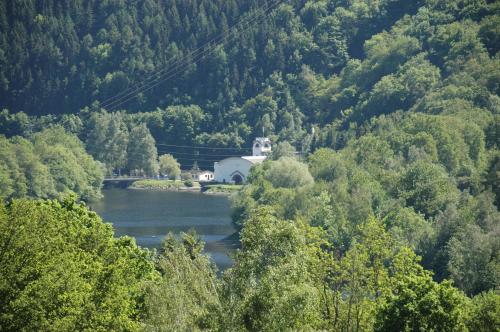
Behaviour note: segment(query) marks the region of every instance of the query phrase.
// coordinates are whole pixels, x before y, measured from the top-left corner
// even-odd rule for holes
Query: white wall
[[[212,181],[214,180],[214,176],[212,172],[203,172],[199,174],[198,175],[198,181],[203,182],[203,181],[206,182]]]
[[[215,163],[214,164],[215,182],[221,182],[231,183],[232,179],[231,175],[236,171],[238,171],[244,176],[243,181],[246,182],[246,179],[249,173],[250,169],[253,164],[249,161],[239,157],[231,157]]]
[[[258,138],[254,141],[253,146],[253,156],[266,156],[270,154],[272,150],[271,147],[271,141],[267,138]]]

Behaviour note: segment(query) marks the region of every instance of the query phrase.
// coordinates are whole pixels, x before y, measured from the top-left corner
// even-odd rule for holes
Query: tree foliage
[[[96,214],[69,198],[63,201],[46,201],[14,200],[7,205],[2,204],[0,208],[1,247],[0,264],[2,271],[0,279],[1,307],[0,319],[2,327],[7,330],[29,331],[34,330],[140,330],[139,314],[142,303],[142,285],[145,280],[152,280],[155,276],[154,267],[149,253],[137,247],[134,240],[130,238],[113,238],[113,233],[110,225],[104,224]]]
[[[17,136],[9,139],[0,135],[0,180],[0,194],[4,199],[19,198],[27,196],[35,198],[56,198],[73,193],[85,200],[99,198],[104,175],[102,165],[87,154],[82,143],[75,136],[68,134],[60,127],[54,127],[35,134],[28,140]]]
[[[169,177],[173,179],[179,178],[181,173],[180,165],[177,161],[172,155],[166,154],[165,155],[161,155],[159,158],[159,171],[160,173]]]
[[[160,280],[148,283],[145,297],[146,319],[146,330],[157,331],[172,331],[203,330],[213,328],[220,312],[220,304],[217,291],[218,283],[213,264],[207,256],[202,253],[204,244],[194,232],[181,233],[181,240],[176,239],[172,233],[168,234],[163,243],[161,251],[156,264],[161,276]]]
[[[152,259],[126,239],[112,240],[110,231],[97,240],[76,226],[96,218],[74,203],[15,201],[2,208],[4,248],[19,243],[2,261],[2,316],[9,329],[137,329],[141,319],[150,330],[415,330],[498,330],[499,246],[500,201],[499,160],[500,59],[498,54],[499,8],[496,1],[472,0],[291,1],[266,10],[264,1],[223,0],[123,1],[46,2],[26,1],[0,1],[0,107],[10,109],[0,112],[0,139],[0,195],[10,200],[18,197],[53,198],[76,192],[83,200],[98,196],[103,175],[99,160],[109,173],[122,171],[139,175],[176,174],[175,157],[183,169],[210,168],[221,146],[240,154],[258,134],[270,137],[276,147],[270,160],[252,168],[246,185],[233,198],[233,217],[241,232],[241,248],[235,256],[235,265],[217,279],[196,235],[184,234],[180,241],[168,236],[161,254]],[[184,59],[219,33],[226,42],[205,55],[197,64],[187,60],[181,72],[119,105],[109,98],[168,68],[170,62]],[[257,13],[266,18],[240,28],[232,39],[230,27],[240,18],[251,19]],[[21,238],[13,237],[12,220],[19,220]],[[149,279],[152,261],[161,277],[154,282]],[[157,145],[173,158],[162,156],[158,165]],[[135,253],[115,263],[127,249]],[[149,281],[141,294],[138,279]],[[295,148],[304,155],[304,161],[295,157]],[[138,261],[145,262],[144,269],[136,270]],[[48,223],[47,235],[40,230]],[[53,243],[45,252],[44,242]]]
[[[159,170],[157,150],[155,145],[155,141],[145,124],[141,124],[131,129],[130,134],[130,141],[127,152],[128,154],[128,168],[131,173],[150,176],[157,175]]]
[[[274,187],[279,188],[293,188],[310,185],[313,183],[313,179],[308,170],[307,165],[304,164],[290,157],[284,157],[272,162],[267,171],[265,176],[267,180],[271,182]]]

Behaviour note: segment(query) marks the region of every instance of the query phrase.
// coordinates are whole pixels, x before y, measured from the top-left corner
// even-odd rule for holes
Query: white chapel
[[[215,181],[221,183],[229,183],[240,184],[245,183],[251,167],[255,164],[262,163],[272,151],[270,138],[260,137],[254,140],[253,145],[253,152],[252,156],[230,157],[214,163],[214,173]]]

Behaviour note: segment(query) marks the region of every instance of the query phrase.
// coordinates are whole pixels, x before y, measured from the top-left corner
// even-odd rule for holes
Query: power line
[[[149,82],[147,81],[134,90],[103,106],[105,108],[110,108],[107,110],[111,111],[126,102],[134,98],[139,94],[150,90],[156,86],[177,75],[187,68],[188,65],[197,63],[201,61],[205,55],[212,53],[216,49],[236,36],[237,29],[234,29],[237,25],[244,25],[240,22],[234,26],[232,31],[228,34],[229,38],[222,34],[215,39],[226,37],[226,41],[222,40],[218,45],[212,46],[193,57],[194,51],[192,52],[182,60],[176,61],[180,64],[174,66],[165,73],[161,73],[160,75]],[[267,15],[267,11],[279,5],[280,0],[274,2],[262,12],[260,7],[254,11],[258,13],[250,16],[251,18],[248,23],[260,19],[262,15]],[[241,31],[242,34],[247,30],[249,30],[249,26]],[[194,60],[189,61],[192,56]],[[162,79],[162,75],[167,77]],[[154,74],[158,75],[158,73]]]
[[[218,162],[222,160],[220,159],[196,159],[180,157],[175,159],[178,160],[186,160],[190,161],[205,162]]]
[[[154,82],[155,80],[160,79],[162,75],[167,75],[169,71],[167,67],[152,75],[148,78],[142,81],[136,89],[118,98],[118,100],[107,102],[116,98],[125,92],[122,92],[115,96],[110,98],[103,102],[103,107],[108,107],[114,104],[121,99],[131,94],[141,90],[142,87]],[[223,32],[197,49],[186,56],[183,57],[186,59],[189,57],[203,55],[203,53],[210,53],[221,45],[211,46],[213,42],[218,42],[218,39],[226,37],[226,41],[230,39],[226,36],[232,35],[235,31],[232,31],[226,35]],[[262,14],[258,11],[262,7],[258,7],[251,15],[242,19],[236,24],[230,29],[232,29],[239,25],[243,25],[244,20],[247,19],[250,23]],[[270,7],[266,8],[264,12],[275,6],[278,3],[273,3]],[[111,108],[112,109],[124,102],[125,102],[129,99],[125,99],[123,102],[119,103]],[[176,61],[181,64],[184,60],[184,59],[181,58]],[[204,49],[207,45],[210,46],[208,49]],[[199,54],[195,54],[201,50],[203,51]],[[161,73],[165,71],[167,69],[167,73]],[[148,83],[150,79],[154,79],[152,81]],[[160,76],[155,78],[158,74]],[[199,58],[195,63],[199,60]],[[154,87],[155,85],[151,86]]]
[[[253,148],[237,148],[221,147],[217,147],[197,146],[180,145],[168,144],[164,144],[158,143],[155,145],[160,146],[174,147],[183,148],[200,149],[219,150],[229,150],[244,151],[248,151],[252,149]]]
[[[201,162],[217,162],[221,160],[222,159],[209,159],[211,160],[205,159],[199,159],[185,158],[181,157],[179,158],[174,158],[177,160],[185,160]],[[132,161],[143,162],[148,160],[146,159],[128,158],[127,158],[127,161]]]
[[[182,169],[186,169],[194,167],[195,165],[194,163],[190,163],[186,162],[178,161]],[[213,166],[213,162],[216,162],[214,161],[197,160],[191,159],[185,159],[190,162],[194,161],[197,162],[197,165],[203,164],[210,163],[210,166]],[[134,158],[127,158],[127,161],[133,161],[144,162],[145,160],[138,159]],[[127,166],[120,168],[121,169],[127,168]],[[218,161],[220,160],[215,160]]]
[[[195,53],[201,50],[205,50],[205,47],[210,46],[216,39],[220,37],[220,34],[210,40],[209,40],[190,53],[191,57]],[[138,83],[138,88],[142,85],[146,84],[146,82],[154,78],[159,74],[165,71],[171,67],[166,67],[159,71],[150,75]],[[115,95],[108,98],[101,102],[102,106],[107,104],[114,99],[124,94],[129,90],[134,88],[130,87]],[[175,63],[180,61],[179,57],[168,61],[167,62],[168,65],[171,62]],[[234,27],[243,22],[243,19],[247,19],[249,17],[245,17],[232,26]],[[238,18],[237,16],[233,16],[232,19]]]
[[[235,154],[202,154],[194,152],[190,153],[185,153],[181,152],[171,151],[166,150],[158,149],[158,153],[167,153],[175,155],[184,155],[191,156],[210,157],[239,157],[239,155]]]

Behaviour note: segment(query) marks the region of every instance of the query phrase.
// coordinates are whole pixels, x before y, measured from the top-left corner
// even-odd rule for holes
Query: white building
[[[214,163],[214,174],[216,182],[240,184],[245,183],[251,168],[254,164],[262,163],[267,157],[267,156],[271,151],[271,141],[267,138],[255,138],[253,145],[253,156],[231,157]]]
[[[197,181],[202,182],[209,182],[214,181],[214,173],[209,171],[202,171],[198,173],[196,179],[197,177]]]
[[[271,142],[269,138],[257,138],[254,140],[253,147],[253,156],[263,156],[267,157],[271,152]]]

